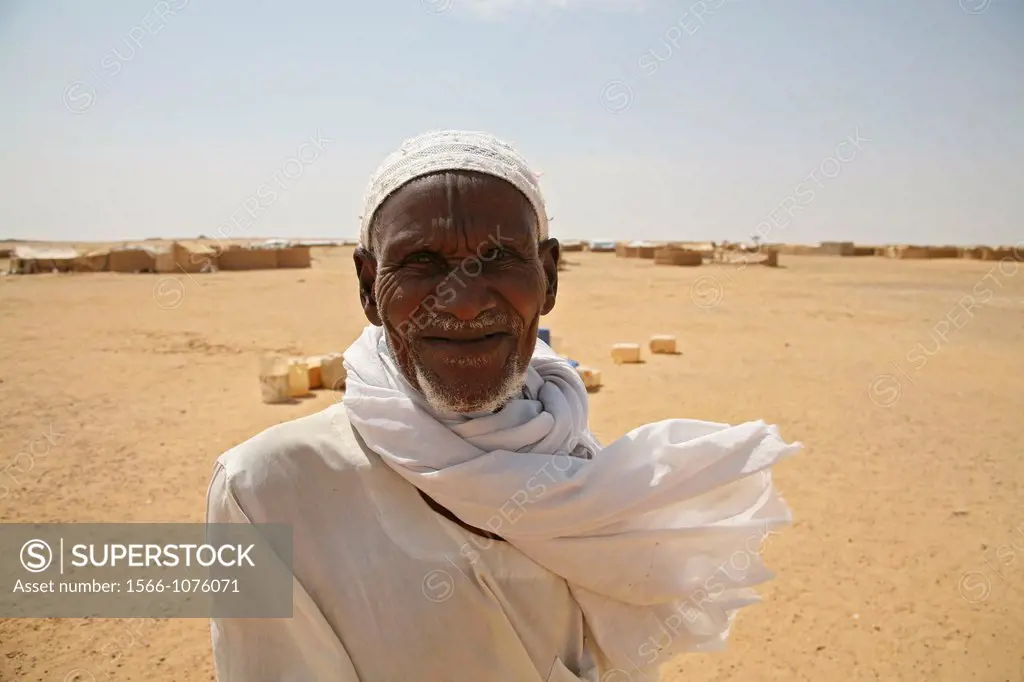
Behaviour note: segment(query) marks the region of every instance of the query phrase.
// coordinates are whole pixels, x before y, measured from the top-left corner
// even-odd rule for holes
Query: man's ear
[[[370,251],[362,246],[358,246],[353,255],[353,259],[359,284],[360,300],[366,317],[370,323],[376,326],[382,326],[382,322],[374,295],[377,267],[376,259]]]
[[[556,238],[550,238],[538,244],[538,250],[546,280],[546,285],[544,303],[541,310],[542,315],[548,314],[555,306],[558,284],[558,265],[560,257],[560,245]]]

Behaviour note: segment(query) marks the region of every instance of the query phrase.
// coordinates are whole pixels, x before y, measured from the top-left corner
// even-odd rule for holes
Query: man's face
[[[553,309],[557,287],[558,243],[553,239],[537,244],[537,218],[531,203],[513,185],[491,176],[467,172],[449,172],[418,178],[391,195],[378,210],[372,238],[378,257],[360,248],[355,257],[364,308],[371,323],[384,326],[388,343],[405,378],[420,390],[435,409],[446,412],[469,413],[494,411],[520,391],[534,346],[540,317]]]

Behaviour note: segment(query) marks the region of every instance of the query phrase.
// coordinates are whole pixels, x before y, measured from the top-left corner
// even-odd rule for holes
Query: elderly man
[[[413,138],[385,160],[369,184],[355,264],[362,307],[370,324],[344,354],[348,376],[344,404],[269,429],[219,457],[208,494],[209,522],[286,523],[293,527],[293,618],[213,621],[214,656],[220,682],[342,681],[611,682],[658,680],[657,667],[679,652],[720,649],[738,609],[757,600],[750,587],[771,578],[759,555],[768,531],[789,521],[789,510],[773,489],[769,468],[800,445],[783,443],[774,427],[756,421],[736,426],[679,419],[644,425],[604,447],[589,432],[587,393],[574,369],[537,338],[539,319],[554,308],[558,287],[559,244],[552,238],[536,175],[513,148],[487,134],[445,130]]]

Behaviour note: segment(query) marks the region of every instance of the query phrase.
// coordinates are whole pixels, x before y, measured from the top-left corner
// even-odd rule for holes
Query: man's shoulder
[[[217,462],[232,489],[237,493],[247,490],[254,492],[284,492],[281,488],[303,485],[325,476],[334,478],[355,472],[369,465],[367,454],[359,444],[353,432],[343,405],[337,404],[322,411],[273,426],[228,450],[218,457]]]

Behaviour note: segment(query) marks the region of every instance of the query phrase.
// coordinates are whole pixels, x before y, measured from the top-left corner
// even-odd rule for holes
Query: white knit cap
[[[536,175],[518,152],[509,144],[487,133],[474,131],[444,130],[428,132],[408,139],[382,162],[374,174],[365,194],[361,219],[360,244],[369,247],[369,226],[376,210],[394,191],[415,178],[436,172],[464,170],[485,173],[507,181],[515,186],[528,198],[535,210],[538,221],[538,241],[548,238],[548,219]]]

